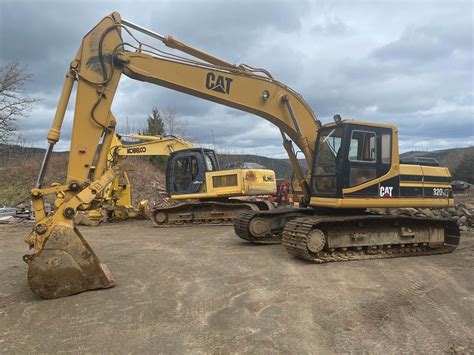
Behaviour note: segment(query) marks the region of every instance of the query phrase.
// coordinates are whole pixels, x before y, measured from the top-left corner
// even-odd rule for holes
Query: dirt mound
[[[0,166],[0,201],[9,206],[17,206],[18,204],[25,203],[29,204],[30,196],[30,190],[34,187],[43,157],[42,152],[37,153],[33,153],[19,158],[16,156],[5,157],[4,161]],[[49,186],[54,182],[62,182],[65,180],[68,155],[63,152],[58,154],[53,154],[45,177],[43,186]],[[47,202],[53,202],[53,199],[47,199]]]
[[[174,203],[168,196],[166,193],[165,179],[165,173],[156,165],[152,163],[147,159],[142,157],[127,157],[122,164],[122,169],[127,172],[132,186],[132,202],[135,206],[140,200],[148,199],[150,208],[161,206],[170,205]]]
[[[30,190],[34,187],[43,157],[43,151],[27,150],[23,152],[12,151],[7,154],[0,154],[5,159],[0,166],[0,201],[9,206],[16,206],[23,203],[29,205],[30,197]],[[151,206],[157,205],[159,206],[171,203],[166,195],[165,182],[165,174],[159,167],[153,164],[147,159],[143,157],[129,157],[123,161],[123,168],[128,171],[132,186],[132,197],[134,203],[144,199],[148,199]],[[68,153],[53,153],[47,171],[44,181],[43,186],[49,186],[54,182],[64,183],[66,177]],[[52,203],[54,200],[54,196],[47,196],[46,201]]]

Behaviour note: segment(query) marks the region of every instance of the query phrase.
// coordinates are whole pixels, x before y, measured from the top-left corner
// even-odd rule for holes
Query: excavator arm
[[[306,202],[310,200],[308,184],[299,165],[291,140],[302,150],[309,165],[313,163],[313,152],[320,124],[309,106],[298,93],[273,78],[267,71],[243,65],[237,66],[193,48],[169,36],[165,37],[126,21],[122,21],[118,13],[113,13],[100,21],[84,38],[67,74],[54,120],[48,135],[49,144],[32,197],[35,212],[36,224],[27,241],[35,253],[24,257],[29,266],[28,279],[32,290],[46,298],[60,297],[92,289],[114,286],[114,281],[103,264],[98,259],[74,226],[73,218],[77,211],[86,206],[112,182],[117,172],[117,166],[108,166],[107,162],[115,131],[116,121],[111,112],[112,103],[122,74],[136,80],[152,83],[260,116],[278,127],[298,180],[303,188]],[[42,188],[42,182],[54,144],[59,140],[61,127],[75,80],[77,83],[77,90],[66,184],[52,188]],[[192,58],[166,53],[136,39],[131,30],[137,30],[163,42],[167,46],[188,54]],[[64,198],[53,215],[45,216],[43,199],[44,195],[64,190]],[[125,31],[130,36],[131,42],[124,42],[122,35]],[[70,245],[78,245],[72,251]]]
[[[123,157],[132,156],[168,156],[172,153],[177,151],[189,149],[195,147],[192,143],[184,139],[173,136],[148,136],[135,134],[133,135],[117,135],[114,137],[108,160],[111,167],[116,166],[121,166],[121,161]],[[112,218],[116,218],[125,219],[131,216],[135,216],[139,215],[143,216],[147,214],[148,204],[148,200],[143,200],[138,203],[138,207],[134,208],[132,204],[131,185],[126,171],[120,169],[126,182],[125,184],[121,184],[119,175],[116,176],[114,180],[105,191],[103,202],[109,211],[113,213]],[[143,141],[139,143],[133,143],[124,145],[121,138],[129,138]]]
[[[194,146],[192,143],[184,139],[172,136],[156,136],[134,135],[122,135],[118,138],[129,138],[137,140],[141,140],[144,142],[131,144],[123,145],[121,140],[116,141],[115,149],[111,150],[120,157],[127,156],[168,156],[173,152],[181,150],[193,148]]]
[[[173,152],[191,148],[195,146],[192,143],[184,139],[173,136],[150,136],[134,134],[130,135],[123,135],[115,134],[110,147],[105,169],[115,167],[118,172],[111,183],[106,187],[102,193],[97,195],[86,211],[82,211],[76,215],[74,222],[80,225],[96,226],[106,218],[107,220],[120,219],[126,219],[132,217],[142,217],[146,215],[148,211],[148,200],[142,200],[135,206],[132,205],[132,201],[131,186],[127,172],[122,167],[121,161],[123,157],[132,156],[168,156]],[[142,141],[123,145],[122,139],[125,138]],[[58,205],[62,204],[62,199],[58,198],[55,203]],[[64,196],[63,191],[56,196]]]

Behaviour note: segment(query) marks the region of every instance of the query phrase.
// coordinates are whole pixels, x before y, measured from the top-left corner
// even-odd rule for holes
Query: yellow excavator
[[[272,211],[252,211],[244,213],[233,223],[238,236],[256,243],[281,242],[290,254],[317,263],[356,259],[438,254],[453,251],[459,243],[459,229],[453,220],[366,214],[364,209],[374,207],[442,207],[454,204],[450,183],[450,174],[447,168],[412,162],[406,165],[399,158],[397,128],[391,125],[341,119],[337,114],[334,122],[323,126],[301,95],[276,79],[266,70],[243,65],[235,65],[191,47],[169,36],[164,36],[122,19],[117,12],[103,18],[85,37],[68,71],[55,117],[48,135],[49,144],[32,197],[37,222],[26,240],[34,252],[23,257],[28,264],[28,280],[30,288],[42,297],[55,298],[95,289],[112,287],[115,283],[110,273],[74,226],[73,219],[78,209],[92,201],[115,177],[117,167],[105,169],[108,151],[114,136],[116,121],[110,110],[122,74],[132,79],[152,83],[260,116],[278,127],[303,194],[299,208],[276,209]],[[53,146],[58,141],[66,107],[75,81],[77,88],[67,179],[64,185],[42,188],[42,181]],[[65,190],[64,201],[52,216],[45,216],[43,195]],[[179,55],[165,52],[137,39],[135,30],[183,53]],[[304,155],[309,168],[309,176],[304,174],[297,160],[293,142]],[[186,186],[201,185],[204,178],[201,174],[188,180]],[[220,180],[222,186],[233,185],[235,178]],[[190,195],[200,194],[199,188],[189,188]],[[101,142],[101,149],[94,163],[95,152]],[[256,176],[246,176],[251,181]],[[129,35],[125,42],[122,35]],[[97,168],[91,173],[93,164]]]
[[[140,201],[137,206],[132,206],[131,186],[127,173],[121,169],[112,182],[104,191],[102,195],[97,197],[86,211],[76,213],[75,224],[96,225],[105,218],[109,220],[149,216],[156,227],[180,226],[201,224],[214,225],[231,223],[241,211],[256,211],[272,209],[273,205],[268,200],[256,198],[260,195],[269,195],[276,192],[276,178],[273,170],[256,168],[221,170],[217,154],[213,150],[195,147],[191,142],[172,136],[148,136],[136,135],[116,135],[112,141],[106,169],[120,164],[125,156],[167,156],[166,191],[176,203],[166,206],[155,207],[149,214],[147,200]],[[138,143],[124,145],[121,138],[127,138],[143,141]],[[57,199],[55,204],[60,205],[63,201]]]
[[[115,177],[108,187],[94,199],[87,210],[78,212],[75,217],[74,221],[76,225],[89,225],[94,226],[99,224],[102,220],[112,221],[138,217],[143,218],[148,215],[148,200],[139,201],[136,206],[132,206],[132,188],[128,174],[125,170],[121,169]],[[124,157],[131,156],[169,156],[172,152],[193,148],[193,144],[187,140],[173,136],[161,136],[163,135],[151,136],[134,134],[128,135],[122,135],[116,134],[113,139],[109,151],[106,168],[119,165]],[[122,142],[123,138],[140,141],[126,144]],[[65,195],[62,193],[56,200],[57,206],[62,203],[61,198]]]

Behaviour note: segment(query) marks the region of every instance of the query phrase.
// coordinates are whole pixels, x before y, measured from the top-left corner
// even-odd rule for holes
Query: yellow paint
[[[224,170],[220,171],[206,172],[206,182],[204,192],[193,194],[171,195],[171,198],[176,200],[195,199],[205,199],[223,197],[252,196],[276,194],[276,177],[274,171],[266,169],[233,169],[231,170]],[[223,187],[214,185],[214,178],[231,177],[233,178],[226,181],[234,180],[236,183],[232,185]]]
[[[309,203],[313,206],[336,208],[390,208],[413,207],[430,207],[439,208],[454,205],[454,200],[445,198],[430,199],[428,198],[346,198],[342,199],[334,198],[328,198],[312,197]]]
[[[423,175],[423,171],[420,165],[416,165],[400,164],[400,174],[403,175]]]

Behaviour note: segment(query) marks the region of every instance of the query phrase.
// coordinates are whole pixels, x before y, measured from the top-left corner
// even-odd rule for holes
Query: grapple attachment
[[[45,241],[41,250],[33,255],[25,255],[24,259],[28,264],[28,281],[30,289],[42,297],[48,299],[63,297],[90,290],[113,287],[116,283],[106,265],[101,263],[96,255],[77,229],[66,224],[57,224],[52,230],[50,235]]]

